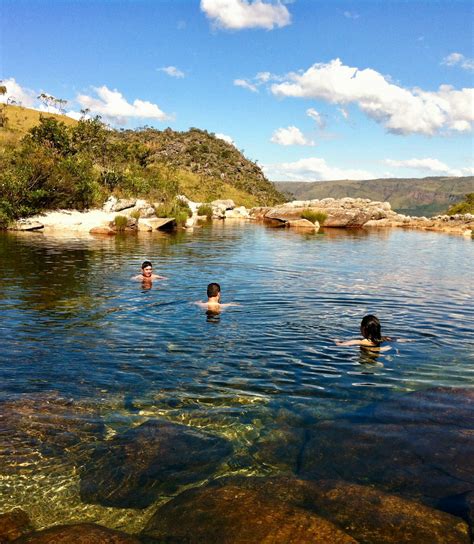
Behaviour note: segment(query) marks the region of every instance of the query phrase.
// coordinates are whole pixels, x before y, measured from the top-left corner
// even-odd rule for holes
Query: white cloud
[[[246,80],[240,79],[235,79],[233,83],[234,83],[235,86],[239,86],[240,87],[245,88],[253,92],[258,92],[258,90],[257,86],[253,84]]]
[[[315,146],[314,142],[306,138],[302,132],[296,126],[290,126],[286,128],[280,128],[275,131],[272,136],[270,141],[277,144],[285,146],[297,145],[302,146]]]
[[[349,114],[347,110],[346,109],[341,107],[342,108],[338,108],[338,109],[341,114],[343,118],[347,120],[349,118]]]
[[[463,54],[455,52],[447,56],[443,59],[442,64],[449,66],[459,66],[463,69],[469,71],[474,71],[474,59],[470,58],[466,58]]]
[[[338,58],[326,64],[315,64],[304,72],[287,74],[284,82],[271,84],[271,91],[275,96],[285,97],[312,98],[343,106],[354,103],[368,116],[384,126],[388,132],[405,135],[415,133],[427,135],[433,135],[444,130],[463,132],[471,130],[474,119],[474,111],[472,104],[474,97],[474,89],[468,88],[457,90],[447,85],[442,85],[437,92],[424,91],[420,89],[406,89],[393,83],[388,79],[373,69],[359,69],[343,65]]]
[[[1,85],[5,86],[7,90],[5,94],[0,97],[0,102],[5,103],[14,101],[20,105],[31,108],[35,106],[37,94],[35,91],[25,88],[18,84],[14,78],[9,78],[1,81]]]
[[[217,133],[216,132],[215,137],[220,139],[232,145],[234,145],[234,141],[231,136],[221,133]]]
[[[324,128],[325,122],[324,124],[324,120],[319,112],[313,108],[308,108],[306,111],[307,116],[314,120],[319,128]]]
[[[215,26],[226,29],[239,30],[247,28],[262,28],[270,30],[276,27],[283,27],[290,24],[291,18],[290,14],[285,6],[278,0],[272,3],[261,0],[201,0],[200,8],[210,20],[212,20]]]
[[[437,159],[431,158],[413,158],[411,159],[401,160],[385,159],[385,163],[393,167],[400,168],[407,168],[429,173],[443,174],[451,176],[462,176],[471,175],[474,171],[474,167],[452,168]]]
[[[360,17],[358,13],[349,11],[344,11],[343,13],[346,18],[350,19],[354,19],[354,20],[359,18]]]
[[[183,78],[185,77],[185,73],[177,68],[173,66],[168,66],[166,67],[160,68],[159,71],[161,71],[172,77],[177,78]]]
[[[98,96],[97,98],[86,95],[78,95],[76,99],[79,104],[84,108],[88,108],[92,113],[99,114],[105,118],[118,124],[125,125],[128,119],[132,118],[155,119],[161,121],[169,120],[172,118],[162,111],[157,105],[150,102],[136,99],[131,105],[118,90],[110,90],[105,85],[94,89]]]
[[[269,179],[273,181],[320,181],[350,179],[373,179],[376,177],[372,172],[355,169],[342,169],[328,165],[323,158],[311,157],[292,162],[263,165],[264,172]]]

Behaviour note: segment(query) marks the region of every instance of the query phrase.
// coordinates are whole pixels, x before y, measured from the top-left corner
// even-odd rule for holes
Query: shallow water
[[[318,421],[338,417],[397,395],[437,386],[474,387],[474,283],[473,278],[474,244],[471,239],[440,234],[401,230],[363,231],[328,230],[315,235],[241,222],[228,222],[180,233],[100,238],[45,235],[38,233],[5,233],[0,235],[0,384],[0,401],[11,401],[22,395],[56,393],[81,402],[106,423],[108,437],[159,416],[225,436],[234,443],[234,453],[217,474],[270,474],[291,469],[293,460],[267,453],[266,445],[282,431],[303,430]],[[2,511],[18,505],[28,511],[38,527],[75,520],[91,519],[112,527],[139,530],[156,506],[140,511],[83,504],[79,499],[77,467],[40,454],[33,463],[18,463],[18,470],[9,469],[1,478]],[[384,334],[410,341],[391,344],[391,350],[374,356],[353,348],[335,346],[334,339],[357,337],[360,319],[369,312],[381,317]],[[213,317],[191,302],[205,298],[205,286],[213,280],[221,284],[223,301],[240,303]],[[169,277],[148,289],[131,279],[144,259],[151,259],[157,273]]]

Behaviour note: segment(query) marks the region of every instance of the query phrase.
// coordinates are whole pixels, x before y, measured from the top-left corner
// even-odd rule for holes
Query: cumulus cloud
[[[94,89],[98,97],[93,97],[83,94],[77,96],[76,100],[83,108],[87,108],[93,113],[98,114],[111,121],[121,125],[126,124],[128,119],[132,118],[155,119],[161,121],[169,120],[172,118],[162,111],[157,105],[150,102],[136,99],[131,105],[118,90],[110,90],[105,85]]]
[[[303,133],[295,126],[290,126],[286,128],[280,128],[275,131],[272,136],[270,141],[277,144],[285,146],[297,145],[302,146],[315,146],[314,142],[305,137]]]
[[[385,163],[393,167],[400,168],[407,168],[429,173],[442,174],[453,176],[461,176],[472,175],[474,168],[470,167],[458,168],[452,168],[437,159],[431,158],[414,158],[410,159],[402,160],[385,159]]]
[[[239,86],[240,87],[245,88],[253,92],[258,92],[258,89],[256,85],[246,80],[242,79],[235,79],[233,83],[234,83],[235,86]]]
[[[458,66],[465,70],[470,71],[474,71],[474,59],[465,57],[464,55],[460,53],[454,52],[447,56],[443,59],[442,64],[449,66]]]
[[[342,169],[328,165],[323,158],[311,157],[291,162],[264,165],[263,169],[267,177],[273,181],[320,181],[350,179],[355,179],[359,180],[368,179],[373,179],[377,176],[368,171],[356,169]]]
[[[474,89],[468,88],[457,90],[448,85],[442,85],[436,92],[424,91],[418,88],[407,89],[393,83],[386,77],[372,69],[360,69],[343,65],[338,58],[326,64],[315,64],[304,72],[286,74],[285,81],[271,84],[271,91],[275,96],[319,99],[343,107],[352,103],[357,104],[362,112],[385,127],[388,132],[405,135],[414,133],[432,135],[448,130],[460,132],[471,130],[474,119],[474,110],[472,106],[474,98]]]
[[[161,71],[165,73],[171,77],[178,78],[183,78],[185,77],[185,73],[174,66],[166,66],[168,67],[163,67],[158,70]]]
[[[231,136],[221,133],[217,133],[216,132],[215,137],[220,139],[232,145],[234,145],[234,141]]]
[[[1,85],[4,85],[7,89],[5,94],[0,96],[0,102],[5,103],[16,102],[16,103],[25,107],[33,108],[37,102],[37,93],[32,90],[25,88],[18,84],[14,78],[10,78],[1,81]]]
[[[278,0],[271,2],[260,0],[201,0],[200,8],[213,23],[217,27],[225,29],[238,30],[249,28],[262,28],[270,30],[276,27],[283,27],[291,23],[291,18],[290,14],[285,6]]]

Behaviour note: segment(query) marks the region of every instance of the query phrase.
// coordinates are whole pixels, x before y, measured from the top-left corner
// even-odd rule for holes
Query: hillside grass
[[[184,194],[193,201],[208,202],[217,199],[232,199],[238,205],[249,207],[283,202],[284,198],[264,176],[257,164],[248,160],[233,146],[200,129],[192,129],[186,132],[162,131],[146,128],[129,131],[117,131],[105,126],[99,117],[77,121],[60,115],[44,114],[18,106],[4,106],[8,123],[0,130],[0,227],[16,219],[52,209],[63,208],[86,209],[93,206],[100,206],[112,194],[119,197],[142,197],[159,204],[171,205],[177,195]]]

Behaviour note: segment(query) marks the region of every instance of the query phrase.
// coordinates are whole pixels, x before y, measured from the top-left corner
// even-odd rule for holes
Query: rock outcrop
[[[17,544],[115,544],[140,544],[140,540],[133,536],[120,531],[111,529],[92,523],[76,523],[68,525],[60,525],[39,531],[27,534],[14,541]]]
[[[470,236],[474,229],[474,216],[470,214],[448,216],[444,215],[431,218],[406,216],[393,211],[389,202],[380,202],[359,198],[344,198],[340,199],[326,198],[321,200],[293,201],[273,207],[265,207],[253,208],[250,213],[253,218],[274,226],[291,226],[291,222],[300,220],[303,213],[308,211],[323,214],[327,217],[322,224],[325,228],[335,227],[340,228],[399,227],[439,231]]]

